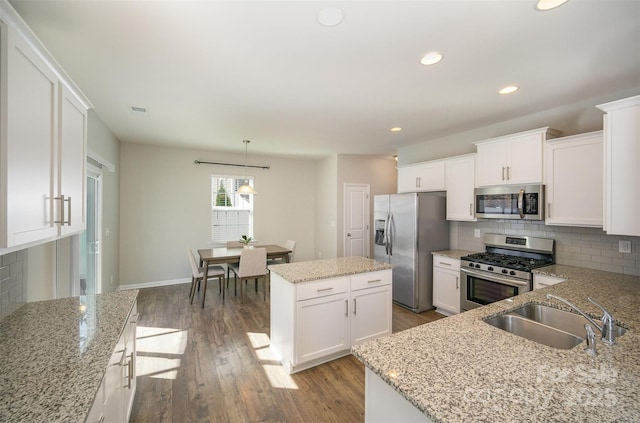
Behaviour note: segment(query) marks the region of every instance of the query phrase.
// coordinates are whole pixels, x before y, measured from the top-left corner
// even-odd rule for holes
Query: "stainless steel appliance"
[[[449,248],[449,225],[446,220],[445,193],[410,193],[406,194],[377,195],[374,198],[374,260],[387,262],[393,265],[393,301],[415,312],[420,312],[433,308],[432,299],[433,282],[432,277],[432,252]]]
[[[544,220],[544,185],[505,185],[499,186],[475,188],[476,210],[476,217],[481,218],[514,219],[535,220]]]
[[[485,246],[486,252],[468,255],[461,258],[461,309],[465,311],[524,293],[532,289],[532,269],[553,264],[555,253],[555,243],[553,239],[537,238],[533,237],[492,234],[485,234]]]

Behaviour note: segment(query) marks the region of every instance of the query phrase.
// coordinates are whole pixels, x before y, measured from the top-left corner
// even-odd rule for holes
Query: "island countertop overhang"
[[[268,266],[270,271],[279,275],[285,280],[293,284],[357,274],[391,269],[394,267],[387,263],[374,260],[364,257],[341,257],[336,258],[281,264]]]

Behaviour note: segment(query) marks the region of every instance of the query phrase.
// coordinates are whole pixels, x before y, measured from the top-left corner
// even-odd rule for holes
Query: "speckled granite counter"
[[[389,269],[393,269],[390,264],[362,257],[342,257],[338,258],[281,264],[269,266],[269,270],[280,275],[284,279],[292,283],[298,283],[343,276]]]
[[[138,294],[137,289],[93,296],[65,298],[57,300],[28,303],[0,322],[0,422],[83,422],[91,407],[117,341]]]
[[[430,419],[437,422],[640,422],[640,296],[640,277],[556,265],[538,269],[538,273],[567,277],[568,281],[457,315],[353,347],[352,353],[371,370]],[[592,358],[583,351],[584,342],[570,350],[561,350],[539,344],[495,328],[482,321],[486,317],[507,312],[529,302],[548,304],[568,310],[563,304],[545,299],[546,293],[554,293],[571,301],[593,316],[600,316],[598,309],[586,300],[591,296],[608,308],[622,326],[630,329],[613,348],[597,341],[598,357]]]
[[[444,250],[432,252],[432,255],[437,255],[451,258],[455,259],[459,259],[464,256],[471,254],[476,253],[476,251],[472,251],[455,249],[450,249],[452,250]]]

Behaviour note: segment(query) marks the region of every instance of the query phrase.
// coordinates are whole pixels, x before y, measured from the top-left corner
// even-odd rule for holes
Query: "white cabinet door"
[[[124,371],[125,375],[123,387],[123,421],[129,421],[136,389],[136,355],[137,351],[136,346],[137,318],[138,320],[137,306],[137,302],[135,302],[127,322],[127,326],[124,331],[124,343],[127,354],[124,365]]]
[[[504,184],[506,180],[506,158],[507,154],[506,149],[507,147],[506,142],[492,142],[477,145],[477,155],[476,170],[477,174],[476,179],[477,186],[487,186]]]
[[[323,357],[350,348],[348,311],[349,305],[349,293],[345,293],[300,301],[296,302],[296,338],[295,365]]]
[[[518,137],[508,140],[507,145],[507,170],[506,175],[508,184],[538,184],[542,183],[543,171],[543,134],[537,133]]]
[[[61,85],[60,92],[60,104],[59,108],[60,124],[58,182],[57,195],[59,199],[56,203],[58,219],[65,222],[60,225],[60,235],[66,235],[81,232],[86,228],[86,148],[87,110],[68,89]]]
[[[4,170],[0,179],[0,215],[2,219],[0,226],[0,247],[9,247],[57,236],[57,227],[53,221],[54,165],[56,157],[58,82],[56,76],[37,55],[32,48],[6,25],[1,25],[1,52],[2,74],[1,95],[3,105],[0,116],[0,125],[3,129],[0,144],[2,153],[0,167]]]
[[[597,227],[602,227],[603,209],[603,162],[602,158],[603,140],[602,130],[590,133],[556,139],[545,143],[545,167],[546,195],[547,203],[545,224],[551,225]]]
[[[468,221],[475,221],[475,197],[474,193],[475,181],[475,155],[470,155],[457,158],[452,158],[446,161],[446,189],[447,193],[446,210],[447,220]]]
[[[383,336],[392,334],[392,294],[391,285],[386,285],[373,288],[359,290],[351,293],[351,345],[353,345]]]
[[[440,311],[444,311],[446,315],[447,313],[460,313],[460,261],[446,257],[434,256],[433,279],[433,304]]]
[[[603,187],[604,195],[604,230],[609,234],[640,236],[640,106],[640,96],[628,98],[597,106],[607,113],[604,117],[604,183]]]
[[[413,192],[436,191],[440,191],[445,189],[445,161],[440,161],[426,162],[404,166],[398,168],[398,192]]]

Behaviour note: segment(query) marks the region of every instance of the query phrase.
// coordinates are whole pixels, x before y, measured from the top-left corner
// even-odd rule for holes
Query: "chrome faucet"
[[[601,324],[598,323],[576,306],[563,298],[552,294],[547,294],[545,298],[559,300],[576,311],[584,317],[595,327],[601,332],[603,342],[609,345],[615,344],[615,319],[604,307],[588,296],[588,301],[600,308],[603,312],[603,316],[601,320]]]

